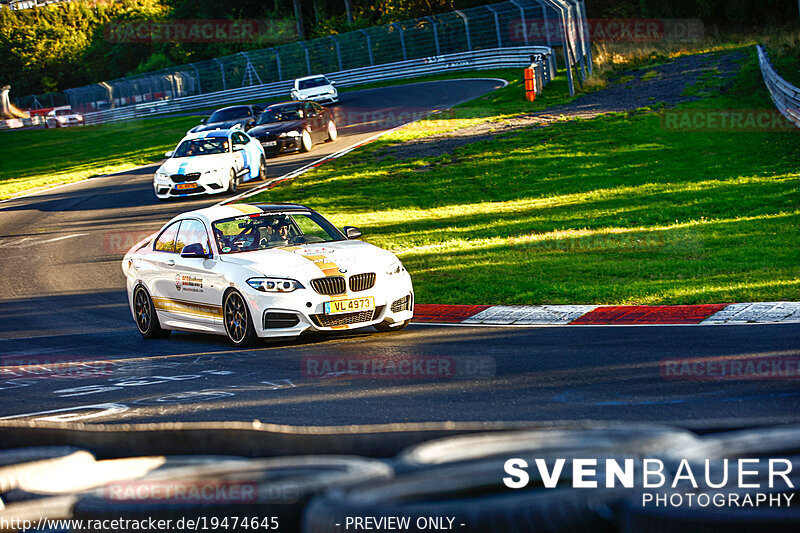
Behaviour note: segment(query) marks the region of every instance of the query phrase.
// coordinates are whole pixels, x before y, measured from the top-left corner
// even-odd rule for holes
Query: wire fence
[[[23,98],[15,101],[19,107],[47,107],[51,104],[68,102],[73,109],[84,113],[262,85],[320,73],[328,73],[454,53],[536,45],[559,47],[568,72],[570,92],[574,93],[575,72],[579,82],[591,73],[591,55],[584,0],[512,0],[483,6],[264,49],[242,52],[237,54],[67,90],[63,94]]]
[[[760,67],[763,79],[772,100],[779,112],[799,128],[800,126],[800,89],[790,84],[779,75],[770,61],[766,52],[762,46],[758,44],[757,49]]]

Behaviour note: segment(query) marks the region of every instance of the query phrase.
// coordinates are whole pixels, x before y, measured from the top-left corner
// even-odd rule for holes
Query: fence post
[[[498,15],[495,9],[490,5],[486,5],[485,7],[490,10],[494,17],[496,28],[496,35],[498,44],[498,48],[503,48],[501,34]]]
[[[335,39],[334,35],[331,35],[330,37],[335,47],[338,61],[339,69],[340,70],[344,70],[342,60],[340,49],[339,41]]]
[[[406,45],[404,35],[404,29],[396,23],[389,24],[401,33],[399,33],[403,59],[403,60],[407,60]]]
[[[369,58],[370,64],[372,67],[374,64],[373,55],[370,36],[369,35],[365,30],[361,29],[360,29],[356,31],[358,31],[364,35],[366,40]]]
[[[567,28],[567,18],[562,5],[558,3],[558,0],[540,0],[540,2],[545,2],[552,6],[560,15],[559,22],[562,27],[562,34],[563,42],[562,47],[564,52],[566,69],[567,69],[568,82],[570,95],[575,95],[573,74],[572,69],[573,65],[569,56],[569,38]]]
[[[440,48],[438,32],[438,24],[432,16],[426,16],[425,18],[431,23],[433,27],[436,55],[441,55]]]
[[[468,19],[464,13],[459,10],[455,10],[455,13],[459,15],[464,21],[466,38],[467,46],[468,51],[472,51],[471,39],[470,35]]]
[[[278,75],[278,81],[282,81],[283,79],[282,73],[281,70],[281,65],[279,53],[275,48],[270,48],[270,50],[272,50],[275,55],[277,67]]]
[[[308,46],[305,41],[301,41],[298,43],[303,46],[305,54],[306,61],[308,74],[309,76],[312,75],[312,72],[309,51]]]
[[[590,76],[593,72],[593,60],[591,46],[589,27],[588,19],[584,0],[579,0],[580,7],[582,15],[585,44],[585,51],[587,55],[588,70]]]
[[[219,64],[220,68],[221,76],[222,80],[223,90],[226,90],[226,81],[225,76],[224,67],[222,63],[219,59],[215,58],[211,58]]]
[[[522,5],[515,0],[510,0],[513,5],[514,5],[519,9],[521,17],[521,22],[523,31],[523,35],[524,43],[527,47],[528,43],[527,23],[524,9]]]
[[[199,71],[195,63],[190,63],[190,66],[195,70],[198,88],[198,94],[203,94],[202,92],[202,88],[200,76]]]

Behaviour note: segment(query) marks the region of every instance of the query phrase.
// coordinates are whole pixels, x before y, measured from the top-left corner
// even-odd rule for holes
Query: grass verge
[[[73,182],[88,178],[126,170],[140,165],[157,162],[162,159],[165,152],[174,148],[176,142],[188,129],[197,124],[197,117],[171,117],[91,126],[56,129],[35,129],[3,132],[0,137],[3,141],[4,158],[0,158],[0,199],[4,199],[41,187]]]
[[[544,304],[596,303],[615,304],[671,304],[800,299],[800,175],[796,163],[800,155],[800,132],[706,132],[665,130],[658,112],[642,110],[585,120],[566,121],[543,128],[522,130],[462,147],[451,156],[414,160],[396,160],[377,153],[400,136],[354,153],[251,200],[290,201],[313,205],[339,225],[359,225],[371,243],[397,251],[413,276],[419,302],[463,304]],[[714,91],[711,83],[703,79],[704,98],[686,105],[695,109],[772,108],[759,74],[752,46],[731,90]]]

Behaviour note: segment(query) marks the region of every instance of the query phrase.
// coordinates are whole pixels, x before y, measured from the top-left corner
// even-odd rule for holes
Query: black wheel
[[[224,312],[224,322],[227,335],[229,340],[234,346],[239,347],[249,346],[253,344],[257,338],[247,306],[242,296],[237,291],[231,291],[226,295],[223,306]]]
[[[332,119],[328,123],[327,130],[328,136],[326,142],[331,142],[335,141],[338,137],[338,131],[336,126]]]
[[[238,179],[235,170],[231,168],[229,175],[229,183],[228,192],[235,194],[238,188]]]
[[[267,166],[266,159],[263,155],[260,160],[260,162],[258,180],[262,180],[266,179],[267,170]]]
[[[151,298],[147,291],[140,285],[135,288],[133,298],[135,319],[139,333],[146,339],[161,338],[168,336],[171,332],[162,328],[158,318]]]
[[[375,329],[382,332],[397,331],[405,329],[411,321],[410,319],[402,322],[396,322],[390,324],[386,322],[382,322],[374,325]]]
[[[301,137],[301,152],[309,152],[313,146],[313,142],[311,138],[310,134],[307,130],[303,130]]]

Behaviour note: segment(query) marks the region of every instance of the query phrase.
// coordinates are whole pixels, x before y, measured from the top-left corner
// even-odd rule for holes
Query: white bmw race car
[[[312,209],[296,204],[253,205],[247,204],[229,204],[188,212],[174,218],[157,233],[134,246],[124,257],[122,267],[127,279],[127,292],[131,311],[139,332],[146,338],[162,337],[176,330],[226,335],[234,346],[250,345],[260,337],[294,338],[304,331],[331,331],[372,326],[381,331],[403,329],[413,316],[414,294],[410,276],[395,254],[358,240],[362,233],[352,226],[341,231]]]
[[[227,192],[236,192],[239,183],[257,179],[263,179],[266,175],[266,158],[261,143],[239,129],[205,131],[187,134],[180,142],[174,151],[164,154],[168,159],[161,165],[154,175],[154,188],[156,196],[161,199]]]

